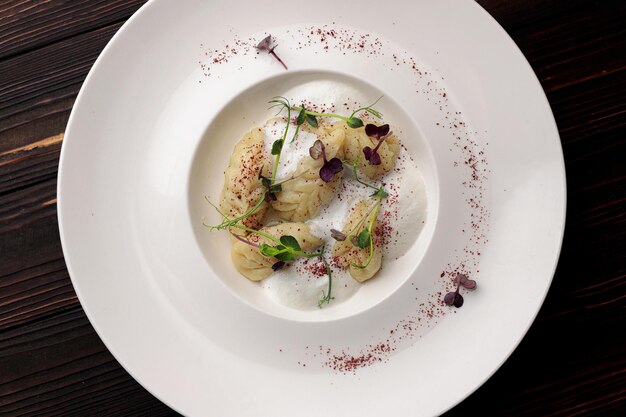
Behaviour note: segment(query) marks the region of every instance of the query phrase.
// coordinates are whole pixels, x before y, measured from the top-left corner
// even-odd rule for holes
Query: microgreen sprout
[[[310,156],[315,160],[319,160],[321,156],[323,159],[323,164],[319,172],[320,177],[324,182],[328,182],[332,181],[337,173],[343,171],[343,163],[339,158],[335,157],[327,161],[325,150],[325,146],[322,141],[318,139],[314,143],[310,148],[309,151]]]
[[[355,180],[359,183],[365,186],[374,190],[373,194],[369,195],[372,197],[379,200],[382,200],[388,197],[388,194],[383,187],[377,187],[364,181],[360,179],[358,174],[357,167],[360,163],[360,159],[358,157],[357,160],[352,162],[348,161],[343,161],[343,165],[344,164],[352,168],[353,175]]]
[[[287,123],[284,130],[283,135],[273,143],[271,151],[272,155],[276,156],[273,167],[272,172],[271,183],[274,183],[276,176],[284,143],[289,129],[289,125],[291,116],[291,107],[289,101],[284,97],[280,96],[276,96],[268,102],[271,104],[270,108],[280,107],[279,108],[277,115],[281,113],[285,107],[287,111]],[[294,137],[295,140],[295,134]]]
[[[271,55],[287,70],[287,66],[282,60],[275,52],[275,48],[279,45],[272,45],[272,37],[273,36],[269,35],[259,42],[256,47],[259,50],[265,50]]]
[[[355,233],[351,232],[348,236],[354,246],[363,249],[369,247],[369,254],[365,264],[360,264],[352,263],[352,266],[358,269],[362,269],[367,268],[373,258],[374,248],[374,241],[372,237],[374,223],[375,223],[381,203],[378,199],[366,216],[364,216],[358,224]]]
[[[366,112],[377,118],[382,118],[382,113],[373,108],[383,96],[381,96],[372,104],[357,109],[348,117],[333,113],[314,112],[306,109],[304,105],[300,106],[292,107],[292,110],[304,112],[303,117],[306,117],[308,122],[309,120],[314,121],[315,125],[312,127],[317,127],[317,122],[316,117],[328,117],[340,119],[346,123],[346,125],[352,128],[358,128],[364,126],[363,120],[356,116],[362,112]]]
[[[222,217],[223,221],[217,225],[204,225],[210,229],[221,230],[228,229],[236,225],[240,222],[253,215],[261,206],[265,200],[265,193],[257,202],[257,203],[244,214],[233,219],[229,219],[220,209],[207,198],[206,199],[209,204],[218,211],[218,212]]]
[[[324,303],[328,304],[335,298],[331,296],[332,286],[332,273],[331,268],[324,256],[324,247],[322,247],[319,253],[319,256],[325,267],[326,273],[329,277],[328,282],[328,288],[327,292],[322,291],[322,298],[318,302],[318,307],[321,309]]]
[[[281,184],[273,184],[271,178],[268,178],[262,175],[262,172],[260,172],[258,177],[261,181],[262,185],[267,189],[264,195],[264,201],[268,202],[275,201],[277,198],[275,194],[283,190],[282,189]]]
[[[352,263],[352,266],[359,269],[363,269],[367,267],[373,258],[374,248],[373,232],[375,222],[383,200],[389,196],[383,187],[377,187],[360,179],[358,174],[357,167],[360,164],[358,159],[352,162],[346,161],[342,163],[348,165],[352,168],[355,180],[361,184],[375,191],[370,196],[376,201],[364,216],[359,221],[347,235],[335,229],[331,229],[331,237],[338,241],[343,241],[347,239],[356,247],[363,249],[369,247],[369,253],[368,258],[364,264],[358,264]]]
[[[449,292],[444,296],[444,303],[449,306],[453,306],[459,308],[464,304],[464,300],[460,292],[461,287],[472,290],[476,288],[476,281],[469,279],[467,275],[459,273],[457,273],[455,277],[454,282],[457,287],[455,291]]]
[[[380,165],[382,161],[379,154],[378,155],[378,150],[381,145],[390,132],[390,128],[388,124],[377,126],[373,124],[368,124],[365,128],[365,132],[367,136],[375,138],[378,142],[374,148],[367,146],[363,148],[363,152],[366,160],[367,160],[373,165]]]
[[[210,205],[222,216],[222,223],[215,225],[204,225],[211,229],[221,230],[233,227],[240,222],[251,216],[262,206],[263,202],[268,202],[275,201],[277,198],[275,194],[282,191],[282,185],[288,182],[308,173],[310,171],[306,170],[298,175],[290,177],[281,181],[272,180],[264,176],[259,171],[258,178],[265,189],[266,189],[264,193],[254,206],[245,213],[235,218],[230,219],[214,204],[207,198],[205,198]]]
[[[272,265],[272,269],[276,271],[284,267],[286,262],[291,261],[295,261],[297,257],[308,258],[320,258],[324,264],[326,273],[329,279],[327,292],[322,291],[322,298],[317,302],[320,309],[324,303],[328,304],[334,298],[331,294],[332,288],[332,271],[324,256],[324,247],[321,248],[319,252],[311,253],[307,253],[302,250],[296,238],[289,235],[284,235],[277,239],[275,237],[259,231],[250,231],[272,241],[276,245],[270,245],[263,242],[259,247],[259,252],[266,257],[273,257],[279,260]]]

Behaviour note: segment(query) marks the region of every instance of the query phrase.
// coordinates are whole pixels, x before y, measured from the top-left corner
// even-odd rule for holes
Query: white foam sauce
[[[414,243],[422,228],[426,215],[426,192],[420,171],[405,149],[401,149],[395,168],[380,179],[373,181],[363,176],[362,180],[377,186],[383,184],[389,195],[383,202],[377,218],[389,228],[385,235],[387,240],[383,250],[383,264],[394,261],[406,253]],[[265,280],[261,284],[268,297],[279,304],[301,310],[312,310],[317,308],[317,301],[321,298],[323,291],[327,291],[328,279],[327,275],[317,276],[312,271],[311,265],[321,261],[315,260],[299,260]],[[308,221],[312,233],[326,241],[326,258],[330,260],[334,241],[330,235],[330,228],[342,230],[351,207],[361,200],[370,198],[373,190],[357,182],[350,171],[346,167],[341,185],[335,197],[328,206],[322,208],[318,216]],[[277,178],[285,178],[292,174],[300,158],[309,158],[308,149],[318,137],[314,133],[300,132],[295,142],[291,143],[291,135],[287,135],[288,139],[283,148]],[[332,266],[333,280],[332,294],[335,298],[331,303],[339,303],[351,297],[362,285],[351,277],[348,271]],[[268,152],[276,139],[281,137],[286,122],[274,119],[264,127]],[[384,279],[384,273],[380,273],[372,279]],[[290,126],[291,134],[294,127]]]

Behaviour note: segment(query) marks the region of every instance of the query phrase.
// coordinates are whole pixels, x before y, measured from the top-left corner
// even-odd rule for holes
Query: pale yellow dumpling
[[[246,213],[255,206],[264,195],[265,190],[258,177],[261,170],[266,176],[271,168],[271,162],[265,150],[264,133],[262,129],[256,128],[249,132],[236,144],[224,175],[224,184],[221,195],[220,204],[220,210],[231,219],[236,218]],[[268,208],[268,204],[264,201],[259,209],[252,215],[242,221],[243,225],[255,229],[261,227],[263,219]],[[241,235],[245,234],[242,230],[234,228],[230,231]]]
[[[392,131],[384,140],[377,151],[381,160],[381,164],[377,165],[373,165],[364,158],[363,148],[367,146],[374,149],[378,142],[377,140],[366,135],[364,126],[356,129],[345,126],[346,136],[344,147],[345,158],[350,161],[360,160],[359,168],[361,172],[369,178],[374,179],[379,177],[390,171],[395,167],[396,161],[400,152],[400,147],[398,139]]]
[[[273,208],[281,219],[301,222],[315,217],[323,205],[327,205],[335,195],[337,186],[341,183],[342,172],[336,174],[333,180],[325,183],[320,177],[319,172],[323,164],[323,158],[316,160],[307,155],[299,162],[293,176],[297,177],[282,184],[282,191],[276,194],[277,199],[271,203]],[[345,158],[343,148],[345,137],[345,130],[339,126],[320,127],[312,130],[324,144],[327,161],[335,157],[341,159]]]
[[[338,266],[345,268],[349,268],[350,275],[359,282],[363,282],[371,278],[377,273],[381,266],[382,262],[382,252],[377,245],[377,240],[374,232],[373,234],[374,246],[373,256],[369,264],[364,268],[359,268],[354,265],[365,265],[370,255],[370,247],[360,248],[354,245],[349,236],[346,240],[336,242],[333,248],[333,258]],[[347,236],[351,233],[357,234],[357,226],[364,217],[368,216],[375,202],[362,200],[351,209],[346,223],[343,228],[342,233]],[[372,230],[376,230],[377,222],[376,219]],[[364,223],[366,227],[369,221],[366,219]]]
[[[231,257],[235,267],[244,276],[253,281],[259,281],[268,277],[274,272],[272,267],[278,260],[273,257],[267,257],[261,254],[258,248],[241,241],[237,240],[233,243],[231,250]],[[303,251],[313,251],[320,247],[323,243],[323,241],[310,233],[309,225],[302,223],[283,223],[278,225],[262,228],[260,231],[278,238],[285,235],[293,236],[298,242]],[[248,238],[257,245],[265,243],[274,246],[275,243],[265,238],[251,233]]]

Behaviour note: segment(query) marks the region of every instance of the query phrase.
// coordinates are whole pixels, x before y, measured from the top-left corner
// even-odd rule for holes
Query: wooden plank
[[[0,6],[0,60],[9,57],[18,55],[83,33],[92,31],[116,22],[123,22],[143,4],[146,0],[78,0],[68,1],[54,0],[50,1],[32,0],[4,0]]]
[[[87,74],[95,60],[106,44],[122,24],[116,23],[91,32],[85,33],[0,62],[0,144],[0,153],[28,145],[32,142],[60,133],[64,130],[72,105]]]
[[[135,413],[149,413],[153,415],[172,415],[172,411],[157,401],[134,381],[118,364],[100,341],[81,309],[74,308],[66,312],[13,330],[0,333],[0,369],[2,373],[0,388],[0,415],[82,415],[103,414],[111,415],[121,412],[127,415],[138,415]]]
[[[596,0],[575,0],[565,1],[543,0],[509,1],[511,0],[477,0],[477,3],[481,5],[508,33],[521,27],[536,27],[542,29],[546,27],[545,20],[560,21],[563,16],[569,16],[577,10],[586,10],[596,4],[601,3]]]

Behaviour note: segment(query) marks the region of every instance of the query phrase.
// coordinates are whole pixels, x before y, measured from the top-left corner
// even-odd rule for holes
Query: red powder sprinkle
[[[305,259],[301,262],[301,266],[297,267],[297,271],[301,273],[307,273],[315,277],[321,277],[327,275],[327,269],[324,263],[318,258],[311,259]]]
[[[348,353],[342,352],[338,354],[334,354],[329,350],[326,352],[329,358],[325,361],[323,365],[341,373],[354,373],[357,369],[373,365],[374,364],[386,361],[391,352],[397,349],[387,342],[384,342],[368,346],[365,350],[356,355],[352,355]]]
[[[453,253],[437,279],[440,288],[422,297],[415,305],[413,313],[384,329],[373,329],[382,336],[381,341],[354,351],[347,349],[336,353],[320,345],[320,355],[323,365],[341,373],[353,373],[358,369],[387,361],[400,344],[413,341],[424,327],[429,328],[435,325],[439,319],[451,311],[443,302],[442,297],[453,285],[452,278],[459,272],[476,278],[480,271],[480,258],[488,239],[490,212],[487,197],[490,171],[488,167],[486,152],[487,143],[478,139],[481,134],[472,130],[462,114],[451,106],[452,99],[443,84],[443,78],[426,70],[409,53],[394,51],[380,39],[370,34],[339,27],[333,24],[304,27],[288,34],[293,38],[296,51],[320,53],[339,52],[343,54],[360,54],[366,56],[375,56],[382,68],[391,71],[406,70],[412,74],[414,91],[440,115],[431,122],[442,132],[442,139],[446,137],[452,157],[451,166],[459,175],[467,216],[459,230],[457,241],[462,242],[461,247]],[[214,66],[226,64],[235,56],[256,55],[254,47],[259,40],[250,38],[246,40],[235,38],[228,47],[204,50],[200,64],[205,76],[209,77]],[[377,244],[393,245],[396,231],[390,226],[399,216],[397,204],[399,192],[395,184],[384,184],[389,194],[380,213],[374,236]],[[337,106],[350,110],[357,103],[304,103],[307,108],[319,112],[335,112]],[[326,268],[320,260],[306,260],[299,267],[315,278],[326,274]],[[402,143],[402,157],[414,159]],[[339,261],[336,257],[330,260],[330,265],[337,265]]]

